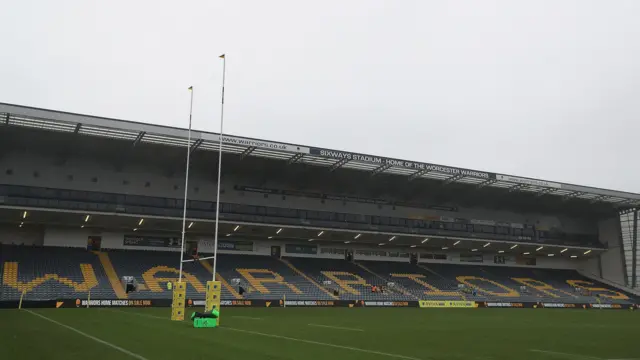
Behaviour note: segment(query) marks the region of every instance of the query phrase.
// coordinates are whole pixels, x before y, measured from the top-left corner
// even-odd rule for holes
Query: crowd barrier
[[[640,308],[639,304],[631,304],[565,303],[527,302],[483,302],[452,300],[434,301],[421,300],[417,301],[367,301],[335,300],[223,300],[220,307],[347,307],[351,308],[374,307],[433,308],[540,308],[555,309],[559,308],[570,309],[635,309]],[[21,308],[76,308],[99,307],[171,307],[171,299],[60,299],[58,300],[44,300],[40,301],[30,300],[22,301]],[[19,301],[0,301],[0,308],[13,309],[20,307]],[[187,307],[204,307],[204,300],[187,299]]]

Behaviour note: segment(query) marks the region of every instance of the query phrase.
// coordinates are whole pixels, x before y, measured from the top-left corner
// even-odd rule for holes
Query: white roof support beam
[[[203,141],[202,139],[198,139],[191,145],[190,152],[191,153],[192,153],[199,148]]]
[[[240,156],[241,160],[242,160],[248,156],[255,150],[258,148],[254,146],[250,146],[242,152]]]
[[[340,168],[350,161],[350,160],[345,158],[338,161],[337,162],[330,166],[329,171],[332,172]]]
[[[430,172],[432,170],[425,169],[423,169],[418,171],[413,173],[414,174],[409,175],[408,180],[411,181],[426,174]]]
[[[301,161],[304,155],[301,153],[297,153],[288,159],[287,162],[289,164],[293,164]]]
[[[455,175],[448,178],[444,181],[443,185],[447,185],[457,181],[465,177],[464,175],[460,174],[456,175]]]
[[[514,192],[519,191],[527,187],[529,185],[522,184],[518,184],[513,186],[509,188],[508,187],[508,192],[510,193]]]
[[[580,191],[576,191],[562,197],[562,200],[565,201],[576,198],[580,196],[585,194],[585,193]]]
[[[132,144],[132,146],[135,146],[140,143],[142,139],[146,133],[145,131],[141,131],[134,140]]]
[[[388,169],[392,166],[388,164],[384,164],[372,170],[370,175],[373,176],[382,173]]]
[[[552,194],[558,190],[559,189],[551,188],[546,188],[536,193],[537,198],[538,197],[543,196],[548,194]]]
[[[498,181],[497,179],[488,179],[490,180],[486,180],[476,185],[476,188],[480,189],[481,188],[492,185]]]

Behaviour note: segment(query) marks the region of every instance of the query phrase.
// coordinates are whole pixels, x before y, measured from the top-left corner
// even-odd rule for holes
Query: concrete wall
[[[594,257],[586,259],[580,261],[578,268],[583,271],[589,274],[602,278],[601,260],[599,256],[598,257]]]
[[[600,255],[600,259],[602,271],[600,275],[603,278],[621,284],[625,284],[624,271],[625,273],[620,229],[619,218],[614,217],[598,222],[599,232],[599,239],[601,243],[608,244],[608,250]]]
[[[59,247],[69,247],[86,248],[87,246],[88,237],[91,233],[91,231],[82,229],[74,230],[68,230],[49,227],[45,229],[44,236],[44,246]]]
[[[34,229],[27,227],[20,228],[16,226],[0,226],[0,244],[13,245],[29,245],[42,246],[44,243],[44,229]]]

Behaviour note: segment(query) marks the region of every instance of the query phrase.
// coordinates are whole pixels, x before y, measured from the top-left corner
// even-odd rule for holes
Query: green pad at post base
[[[217,327],[217,319],[213,318],[197,318],[193,320],[193,324],[194,328],[213,328]]]

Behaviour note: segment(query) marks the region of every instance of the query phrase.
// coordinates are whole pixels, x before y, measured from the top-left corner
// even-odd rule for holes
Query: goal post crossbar
[[[215,258],[215,255],[213,256],[204,257],[196,259],[192,259],[182,260],[182,263],[188,262],[192,262],[196,261],[212,259]]]

